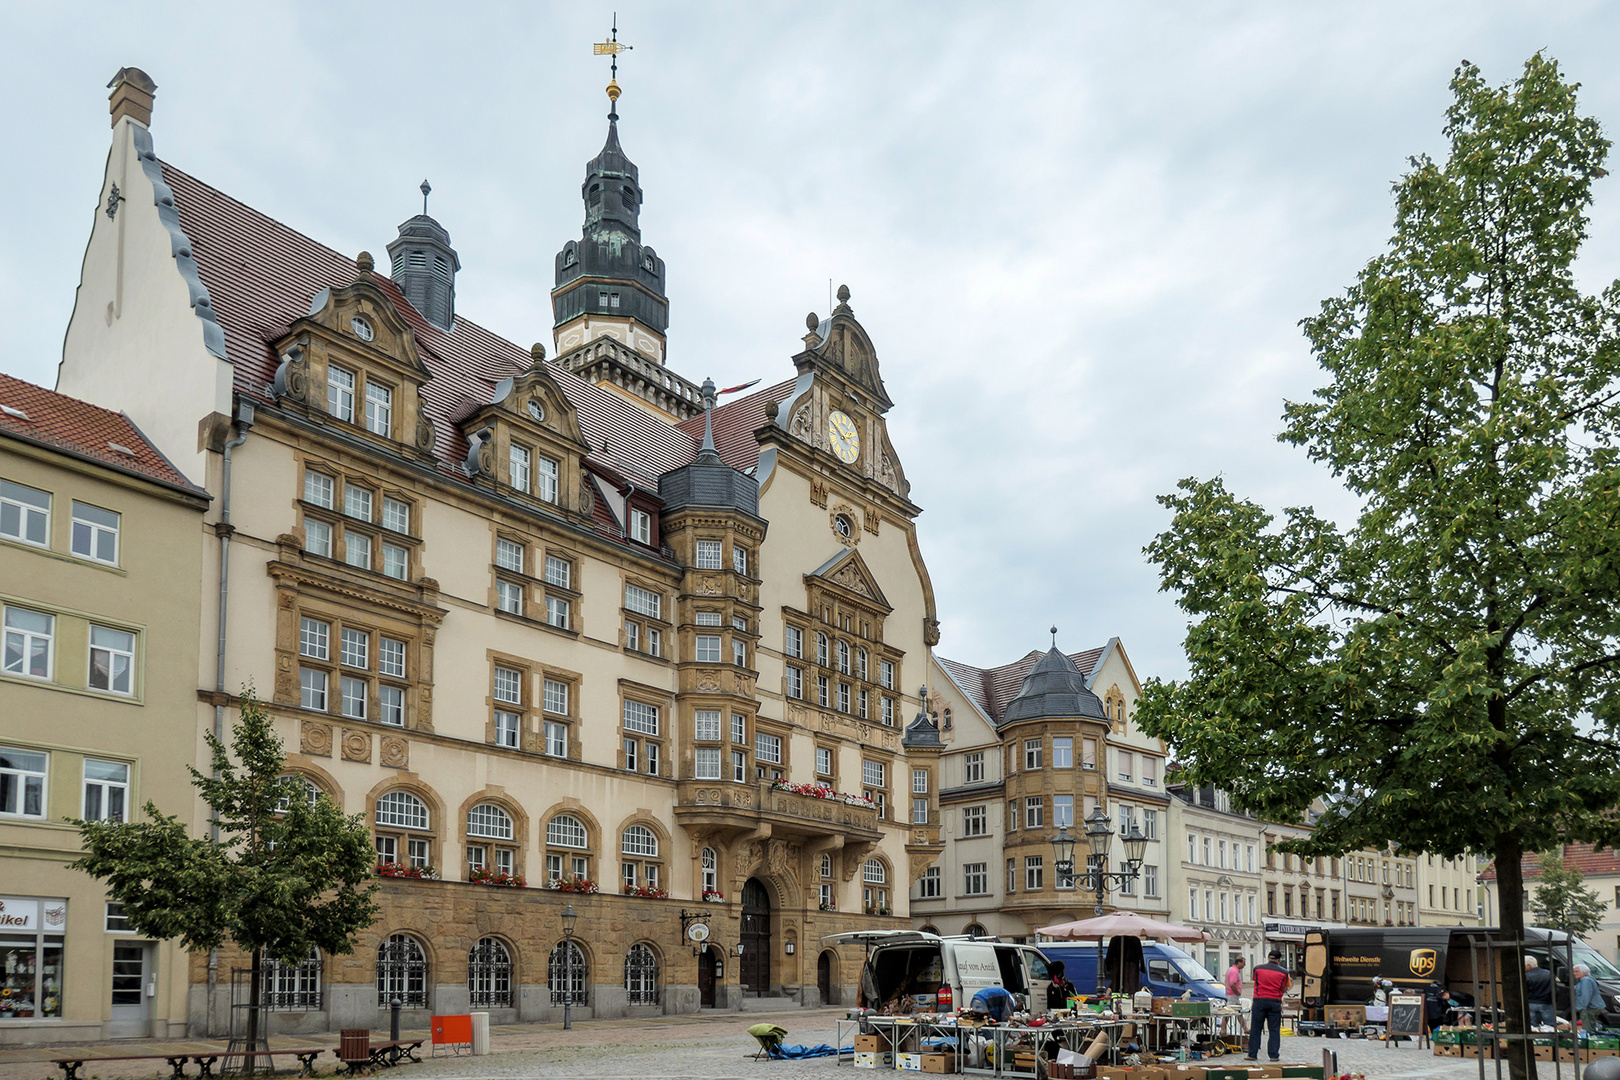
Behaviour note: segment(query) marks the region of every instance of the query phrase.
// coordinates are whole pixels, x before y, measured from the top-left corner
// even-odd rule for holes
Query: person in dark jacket
[[[1063,961],[1052,961],[1049,967],[1051,979],[1047,994],[1047,1009],[1063,1009],[1068,1007],[1068,999],[1076,994],[1075,986],[1065,977],[1066,968]]]
[[[1252,974],[1254,989],[1247,1060],[1257,1061],[1263,1027],[1269,1026],[1268,1053],[1272,1062],[1280,1061],[1281,1041],[1282,997],[1291,984],[1291,977],[1278,962],[1282,957],[1281,950],[1272,949],[1268,957],[1268,963],[1256,966]]]
[[[1553,980],[1550,972],[1539,967],[1536,957],[1525,957],[1525,983],[1527,1000],[1532,1026],[1553,1026],[1556,1021],[1553,999]]]

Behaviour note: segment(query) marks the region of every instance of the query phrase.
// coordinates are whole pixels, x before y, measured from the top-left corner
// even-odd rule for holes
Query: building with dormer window
[[[423,206],[387,245],[389,274],[366,253],[346,257],[157,156],[152,131],[153,81],[128,68],[112,84],[112,146],[61,365],[60,388],[129,415],[176,467],[215,497],[201,530],[175,543],[205,550],[201,595],[220,598],[197,632],[204,680],[194,721],[200,729],[227,722],[248,682],[269,702],[293,772],[374,830],[383,913],[352,954],[268,966],[273,1032],[378,1027],[395,995],[418,1028],[433,1014],[488,1008],[495,1021],[643,1015],[738,1007],[745,994],[789,1004],[854,1003],[860,951],[821,947],[824,935],[861,927],[909,926],[912,886],[938,858],[942,735],[921,701],[939,626],[900,453],[888,435],[889,391],[846,288],[827,316],[812,315],[775,384],[720,404],[712,386],[669,367],[664,262],[642,240],[640,173],[621,146],[615,105],[602,152],[587,166],[584,228],[556,257],[551,348],[519,345],[470,320],[450,231]],[[225,1032],[240,955],[189,958],[191,1031]],[[579,931],[566,941],[561,918],[571,904]]]

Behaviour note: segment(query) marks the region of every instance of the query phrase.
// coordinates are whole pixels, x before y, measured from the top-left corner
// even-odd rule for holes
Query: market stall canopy
[[[1096,940],[1119,936],[1129,936],[1177,941],[1203,941],[1207,936],[1203,930],[1190,926],[1159,921],[1128,912],[1115,912],[1107,915],[1037,928],[1037,933],[1058,940]]]

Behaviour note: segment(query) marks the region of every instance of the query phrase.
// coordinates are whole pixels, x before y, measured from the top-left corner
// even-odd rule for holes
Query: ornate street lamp
[[[578,916],[569,902],[562,913],[562,926],[565,938],[564,975],[564,1013],[563,1030],[571,1030],[571,1004],[573,993],[574,948],[572,942]]]
[[[1076,841],[1069,833],[1065,824],[1052,842],[1054,853],[1054,870],[1058,883],[1069,882],[1071,888],[1074,875],[1073,853]]]

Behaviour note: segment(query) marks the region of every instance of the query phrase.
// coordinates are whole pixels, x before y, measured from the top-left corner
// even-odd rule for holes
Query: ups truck
[[[1498,942],[1501,936],[1495,927],[1357,927],[1310,930],[1305,935],[1301,1002],[1312,1018],[1322,1019],[1322,1010],[1329,1006],[1365,1004],[1374,996],[1375,980],[1390,980],[1399,992],[1424,994],[1432,984],[1471,996],[1475,994],[1476,965],[1480,988],[1478,1006],[1490,1007],[1500,1000],[1496,966],[1504,950],[1471,946],[1470,940]],[[1567,1017],[1571,980],[1567,966],[1568,934],[1534,927],[1525,929],[1525,951],[1554,975],[1559,1012]],[[1606,1025],[1620,1022],[1620,969],[1578,938],[1573,941],[1575,963],[1587,966],[1598,984],[1604,1000]]]

